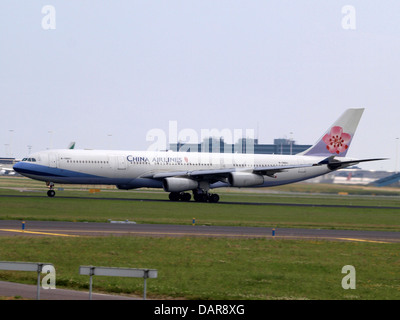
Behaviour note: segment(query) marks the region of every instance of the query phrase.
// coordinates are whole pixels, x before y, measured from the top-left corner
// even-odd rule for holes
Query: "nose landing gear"
[[[50,182],[47,182],[46,185],[48,186],[49,190],[47,192],[47,196],[50,197],[54,197],[56,193],[55,194],[54,187],[54,183]]]

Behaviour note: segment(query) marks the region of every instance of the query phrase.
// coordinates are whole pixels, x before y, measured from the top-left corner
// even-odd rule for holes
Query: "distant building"
[[[299,153],[308,149],[312,145],[297,145],[294,140],[286,139],[274,139],[274,144],[259,144],[258,139],[242,138],[238,140],[235,144],[227,144],[222,137],[220,138],[210,137],[204,139],[203,142],[197,144],[180,142],[176,143],[171,143],[168,148],[173,151],[186,152],[196,152],[219,153],[240,153],[263,154],[278,154],[287,155]]]
[[[0,165],[7,165],[12,166],[19,161],[14,158],[10,158],[0,157]]]
[[[400,187],[400,174],[395,172],[382,171],[370,170],[364,170],[356,166],[336,171],[305,181],[307,183],[330,183],[335,184],[358,185],[368,185],[381,187],[382,186]]]
[[[16,172],[12,169],[13,165],[19,161],[14,158],[10,158],[0,157],[0,174],[1,176],[6,175],[16,175]]]

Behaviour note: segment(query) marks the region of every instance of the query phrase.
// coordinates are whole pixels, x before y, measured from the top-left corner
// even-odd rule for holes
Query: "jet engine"
[[[247,187],[260,185],[264,183],[264,179],[262,175],[254,174],[255,173],[237,172],[233,172],[229,174],[228,179],[229,183],[234,187]]]
[[[194,180],[186,178],[181,178],[172,177],[168,178],[163,179],[163,187],[166,192],[180,192],[195,189],[198,187],[198,182]]]

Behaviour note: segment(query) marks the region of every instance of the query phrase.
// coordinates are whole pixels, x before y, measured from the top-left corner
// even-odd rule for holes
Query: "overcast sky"
[[[153,143],[146,137],[155,132],[165,132],[167,141],[171,121],[176,121],[178,134],[188,127],[201,136],[201,129],[235,130],[258,129],[259,143],[272,143],[274,138],[291,137],[299,144],[313,144],[347,108],[366,108],[348,155],[361,158],[390,157],[388,161],[360,165],[362,168],[394,170],[398,140],[400,136],[400,1],[340,1],[202,0],[81,1],[69,0],[24,1],[2,0],[0,4],[0,156],[24,157],[30,146],[32,152],[52,148],[66,148],[71,141],[76,141],[78,148],[145,150]]]

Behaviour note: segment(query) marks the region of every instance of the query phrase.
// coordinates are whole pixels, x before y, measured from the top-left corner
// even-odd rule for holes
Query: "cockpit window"
[[[36,162],[36,158],[23,158],[22,161],[32,162]]]

